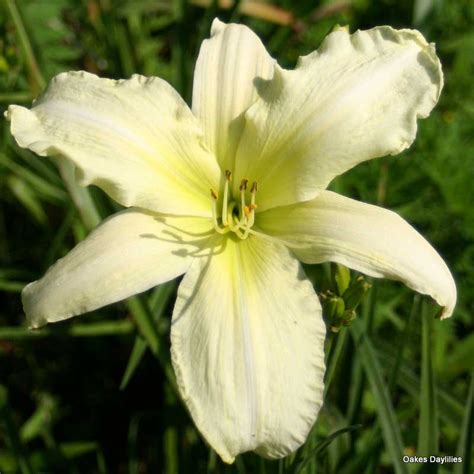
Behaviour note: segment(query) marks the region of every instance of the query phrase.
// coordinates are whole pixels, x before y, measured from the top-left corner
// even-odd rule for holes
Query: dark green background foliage
[[[25,330],[19,294],[25,283],[40,277],[47,267],[84,237],[91,227],[118,208],[100,190],[91,189],[70,199],[73,183],[64,183],[54,163],[15,147],[5,122],[0,123],[0,442],[0,472],[95,473],[169,473],[180,472],[317,473],[436,472],[436,466],[409,466],[400,461],[403,454],[463,455],[464,464],[439,466],[438,472],[472,473],[472,419],[474,340],[472,316],[474,296],[474,188],[473,119],[474,3],[469,0],[395,0],[275,1],[268,4],[279,9],[259,10],[255,1],[244,1],[230,9],[218,10],[217,2],[192,0],[0,0],[0,109],[11,103],[30,104],[51,77],[62,71],[84,69],[106,77],[123,78],[135,72],[165,78],[190,100],[194,60],[214,16],[251,25],[282,65],[292,67],[298,56],[314,50],[335,24],[348,24],[352,30],[383,24],[419,28],[437,47],[447,79],[441,101],[429,119],[421,122],[415,146],[398,157],[384,158],[361,165],[333,183],[332,188],[345,195],[396,210],[427,237],[446,260],[457,280],[459,300],[453,319],[442,322],[434,319],[435,305],[394,282],[376,281],[357,311],[355,323],[328,337],[328,376],[324,408],[306,444],[293,456],[280,461],[265,461],[250,453],[239,457],[233,466],[225,466],[203,442],[177,396],[169,358],[169,323],[177,284],[167,284],[142,296],[36,332]],[[318,291],[337,290],[330,265],[306,268]],[[291,25],[277,24],[291,14]],[[99,215],[89,210],[92,201]],[[86,207],[77,209],[78,198]]]

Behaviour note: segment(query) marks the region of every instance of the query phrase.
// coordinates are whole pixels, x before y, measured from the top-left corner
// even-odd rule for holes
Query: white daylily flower
[[[109,218],[40,279],[24,288],[23,305],[31,328],[62,320],[133,295],[185,273],[171,320],[172,361],[182,396],[199,430],[224,461],[232,462],[237,454],[251,450],[274,459],[291,453],[303,443],[322,405],[325,329],[317,296],[299,264],[335,261],[372,276],[400,280],[414,290],[432,296],[443,308],[443,317],[452,315],[457,289],[443,260],[423,237],[395,213],[355,201],[324,190],[333,178],[363,161],[388,154],[396,154],[410,146],[416,136],[417,118],[426,117],[437,102],[442,86],[442,71],[435,51],[418,32],[381,27],[349,34],[343,30],[330,33],[318,51],[301,58],[294,71],[283,70],[268,54],[260,41],[248,27],[214,21],[210,39],[203,42],[195,71],[192,112],[165,80],[135,76],[125,81],[113,81],[82,72],[58,75],[31,110],[11,105],[7,115],[17,143],[41,155],[59,155],[75,163],[82,185],[95,184],[128,209]]]

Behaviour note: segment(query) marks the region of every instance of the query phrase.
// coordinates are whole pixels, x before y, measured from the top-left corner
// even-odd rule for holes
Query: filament
[[[253,233],[251,229],[255,222],[255,210],[257,206],[256,202],[257,182],[254,181],[250,189],[250,204],[246,203],[246,193],[249,181],[246,177],[242,179],[239,187],[240,193],[240,201],[232,200],[229,189],[232,178],[232,173],[226,169],[224,184],[222,206],[222,212],[219,219],[217,210],[218,194],[211,188],[213,225],[216,232],[220,234],[225,234],[231,231],[239,238],[243,240]]]

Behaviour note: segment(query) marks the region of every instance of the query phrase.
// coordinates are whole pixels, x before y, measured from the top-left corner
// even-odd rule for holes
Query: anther
[[[220,234],[224,234],[231,231],[240,239],[244,240],[253,232],[251,229],[255,222],[256,196],[258,186],[256,181],[252,182],[250,189],[250,203],[246,203],[246,193],[249,187],[249,179],[243,178],[240,183],[240,206],[237,200],[232,199],[230,183],[233,177],[231,170],[225,170],[224,175],[224,182],[222,200],[222,211],[218,217],[217,210],[217,203],[220,201],[219,194],[211,188],[210,192],[213,199],[212,206],[212,211],[214,227],[215,231]]]

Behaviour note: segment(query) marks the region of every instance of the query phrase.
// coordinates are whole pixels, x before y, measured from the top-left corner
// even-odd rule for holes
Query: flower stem
[[[76,181],[75,174],[75,168],[73,164],[65,159],[59,158],[56,162],[63,180],[75,206],[87,231],[90,231],[100,223],[101,219],[93,200],[88,189],[79,186]]]

